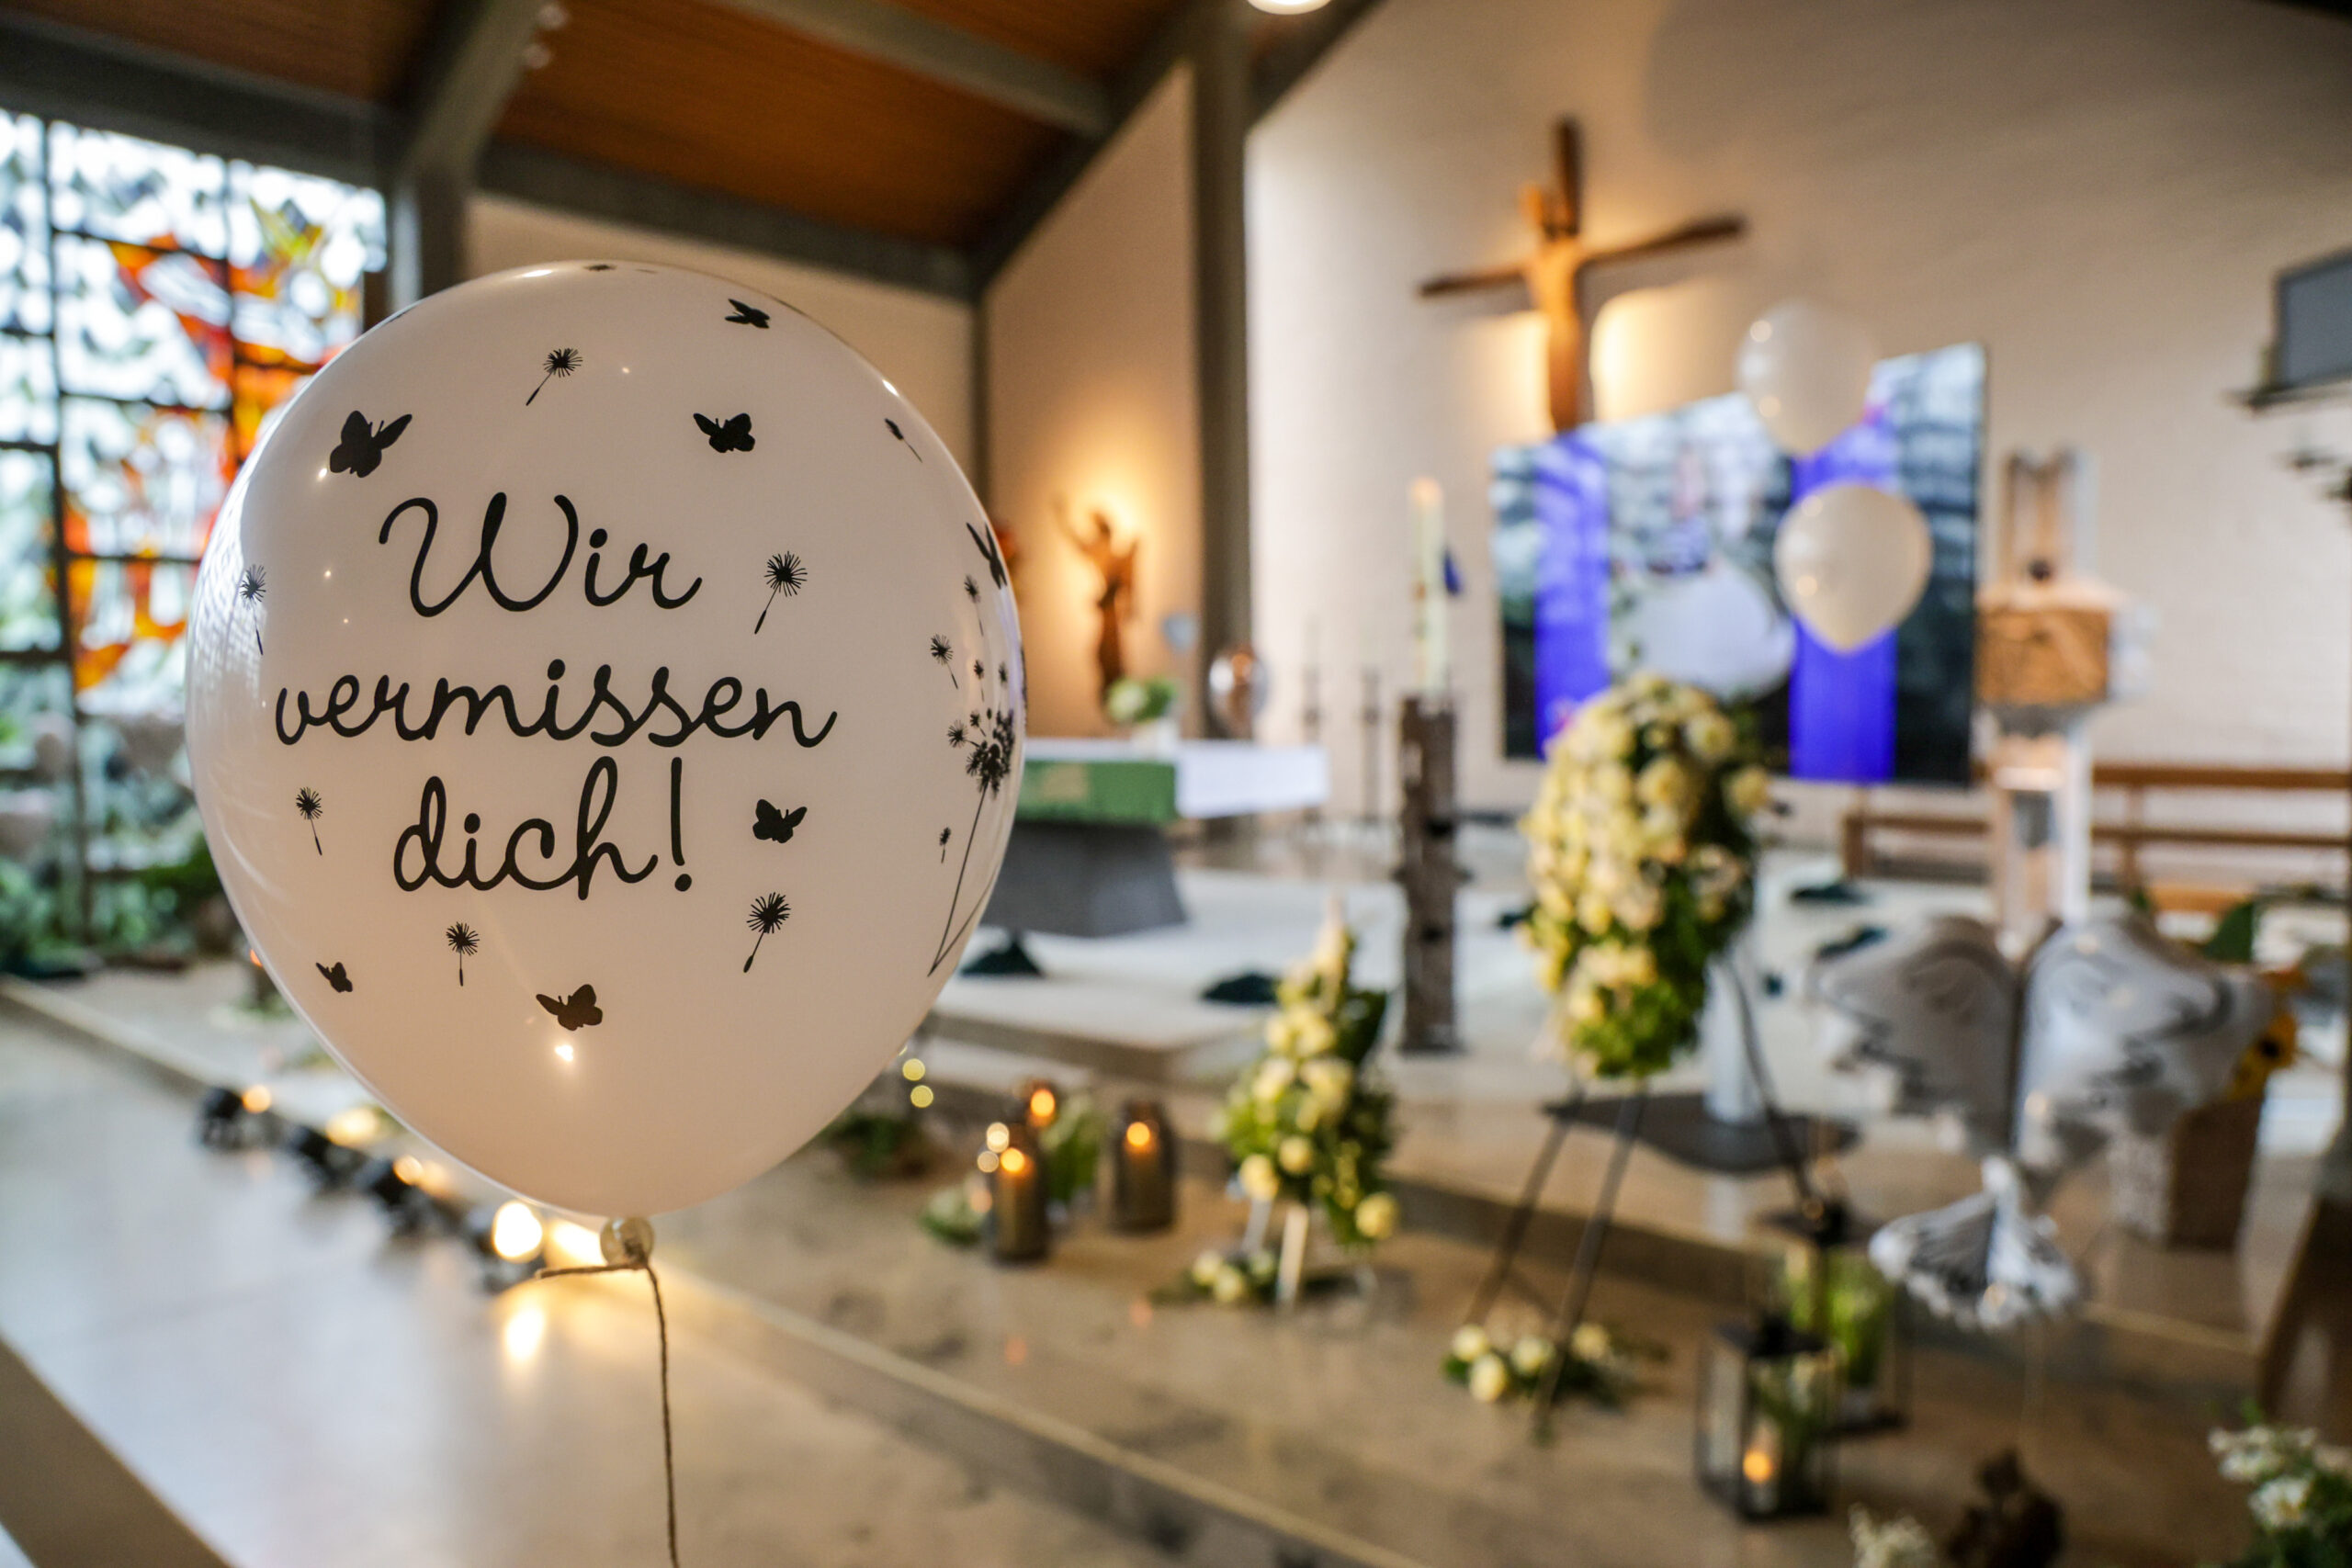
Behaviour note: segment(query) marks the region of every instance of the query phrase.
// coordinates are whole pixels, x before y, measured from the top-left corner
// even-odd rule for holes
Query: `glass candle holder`
[[[1839,1405],[1838,1357],[1826,1339],[1791,1327],[1783,1318],[1766,1316],[1754,1323],[1723,1325],[1707,1342],[1700,1372],[1695,1462],[1701,1485],[1745,1519],[1762,1520],[1819,1513],[1827,1509]]]
[[[1046,1173],[1035,1134],[1024,1123],[1004,1124],[1005,1137],[1000,1148],[990,1128],[994,1168],[989,1170],[991,1251],[998,1262],[1024,1262],[1044,1259],[1050,1247],[1050,1228],[1047,1218]]]

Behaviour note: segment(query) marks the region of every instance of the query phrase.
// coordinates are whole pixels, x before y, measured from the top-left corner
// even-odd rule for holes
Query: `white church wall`
[[[1737,333],[1759,310],[1792,293],[1826,299],[1868,321],[1888,355],[1976,339],[1990,354],[1987,484],[2008,450],[2075,442],[2099,462],[2098,567],[2160,614],[2149,695],[2098,720],[2104,755],[2171,760],[2341,762],[2352,705],[2352,523],[2280,461],[2305,433],[2352,447],[2352,413],[2254,420],[2227,397],[2254,379],[2277,269],[2352,242],[2352,27],[2256,0],[1386,0],[1254,134],[1250,182],[1257,633],[1277,680],[1272,734],[1295,735],[1308,632],[1317,633],[1340,800],[1355,800],[1358,668],[1377,662],[1391,693],[1410,672],[1407,484],[1427,473],[1445,487],[1452,543],[1468,582],[1453,629],[1468,802],[1511,809],[1531,797],[1534,766],[1503,761],[1486,468],[1494,446],[1545,435],[1539,320],[1475,300],[1424,303],[1414,286],[1430,274],[1515,260],[1529,245],[1516,190],[1550,177],[1554,118],[1583,122],[1588,236],[1601,246],[1723,210],[1747,216],[1745,242],[1611,276],[1597,292],[1596,379],[1603,416],[1645,412],[1728,389]],[[1801,824],[1822,839],[1843,792],[1808,791]]]
[[[476,275],[551,261],[597,256],[690,268],[754,287],[794,305],[842,338],[876,366],[919,409],[960,463],[971,462],[973,428],[970,367],[972,311],[968,305],[937,296],[785,261],[780,258],[572,215],[497,197],[477,196],[469,208],[469,261]]]
[[[1122,639],[1130,674],[1176,676],[1189,690],[1198,650],[1181,657],[1161,635],[1166,615],[1199,611],[1201,507],[1192,279],[1191,93],[1189,73],[1180,69],[1147,102],[1001,273],[985,299],[993,508],[1019,542],[1016,581],[1029,663],[1031,727],[1040,734],[1101,734],[1106,728],[1099,708],[1094,569],[1061,532],[1057,513],[1082,529],[1098,508],[1138,547],[1134,613]]]

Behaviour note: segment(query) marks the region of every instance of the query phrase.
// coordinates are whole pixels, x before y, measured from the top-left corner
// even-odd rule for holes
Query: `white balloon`
[[[1876,351],[1867,330],[1844,313],[1800,299],[1778,304],[1748,327],[1736,366],[1737,381],[1777,446],[1800,457],[1821,449],[1864,415]]]
[[[765,1168],[819,1132],[898,1052],[951,974],[992,886],[1017,796],[1024,687],[1014,605],[982,509],[933,431],[870,365],[792,308],[718,279],[647,265],[573,263],[507,272],[435,295],[353,344],[300,392],[236,481],[199,573],[188,649],[188,749],[207,833],[238,916],[288,998],[344,1063],[403,1122],[490,1179],[553,1205],[596,1215],[647,1214],[707,1200]]]
[[[1932,539],[1923,516],[1908,499],[1869,485],[1842,481],[1811,492],[1784,517],[1774,543],[1774,566],[1781,593],[1800,621],[1821,641],[1838,651],[1853,651],[1901,622],[1917,602],[1928,580],[1932,564]]]

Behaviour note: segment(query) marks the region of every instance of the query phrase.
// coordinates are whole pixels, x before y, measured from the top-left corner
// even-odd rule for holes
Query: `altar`
[[[1204,821],[1315,808],[1326,803],[1329,789],[1328,758],[1318,746],[1271,746],[1235,740],[1185,740],[1166,750],[1113,739],[1034,739],[1028,742],[1016,818],[1002,867],[982,920],[1007,932],[1100,938],[1182,924],[1188,919],[1177,888],[1168,828],[1178,821]]]

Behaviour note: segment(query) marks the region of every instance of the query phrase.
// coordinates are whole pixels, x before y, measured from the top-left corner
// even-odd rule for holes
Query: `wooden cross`
[[[1727,216],[1701,220],[1647,239],[1605,250],[1589,249],[1581,240],[1582,186],[1580,136],[1576,120],[1563,118],[1555,126],[1558,189],[1551,192],[1532,184],[1522,190],[1521,206],[1536,233],[1536,251],[1529,258],[1510,265],[1430,278],[1419,287],[1422,299],[1523,285],[1548,322],[1547,363],[1550,414],[1556,432],[1571,429],[1585,420],[1585,390],[1589,378],[1589,345],[1582,298],[1583,276],[1592,267],[1657,256],[1739,236],[1746,230],[1743,217]]]

